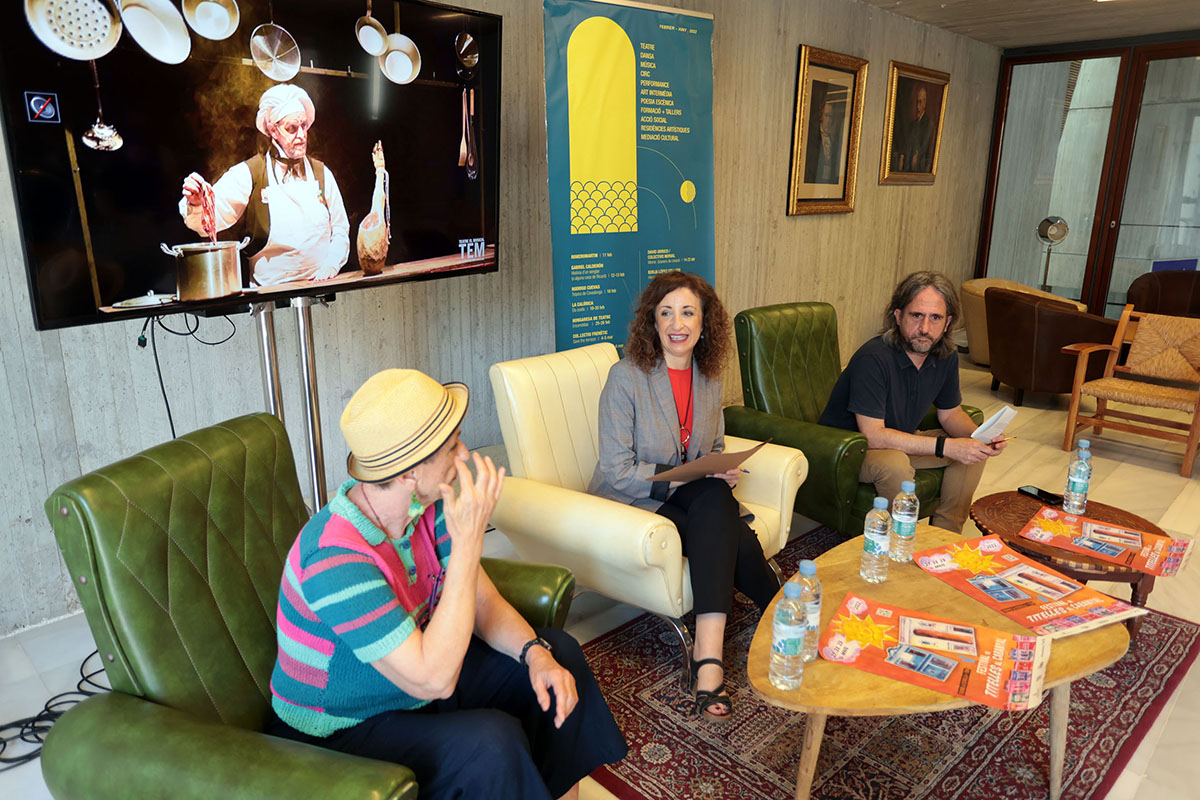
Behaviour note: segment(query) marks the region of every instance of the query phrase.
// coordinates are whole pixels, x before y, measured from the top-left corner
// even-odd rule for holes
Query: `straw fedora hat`
[[[347,461],[349,474],[356,479],[369,482],[386,481],[412,468],[434,453],[445,443],[464,417],[468,403],[468,388],[462,383],[453,382],[442,385],[419,371],[408,369],[387,369],[372,376],[355,392],[341,415],[340,426],[350,450]]]

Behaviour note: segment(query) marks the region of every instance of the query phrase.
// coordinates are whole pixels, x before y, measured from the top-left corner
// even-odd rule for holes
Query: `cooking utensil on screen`
[[[98,112],[97,118],[93,125],[81,135],[81,139],[85,146],[98,151],[110,152],[119,149],[123,144],[123,138],[114,127],[104,122],[100,97],[98,73],[94,59],[90,63],[93,76]]]
[[[268,2],[270,21],[255,28],[250,37],[250,52],[255,65],[268,77],[278,82],[287,82],[299,72],[301,55],[296,40],[282,27],[273,22],[273,2]]]
[[[368,0],[366,14],[357,20],[355,28],[355,35],[360,45],[369,55],[376,56],[382,55],[386,49],[387,32],[381,23],[371,15],[371,0]]]
[[[183,0],[182,5],[183,15],[188,24],[198,35],[211,40],[224,40],[235,32],[240,22],[240,12],[236,0]]]
[[[402,85],[411,83],[419,74],[421,67],[421,55],[414,41],[405,35],[397,33],[392,33],[387,38],[386,42],[387,46],[383,54],[379,56],[379,65],[384,75],[393,82]]]
[[[59,55],[76,60],[92,60],[106,55],[116,46],[122,31],[120,12],[114,0],[25,0],[24,8],[26,17],[32,31],[43,44]]]
[[[112,303],[113,308],[132,308],[161,305],[172,302],[176,299],[174,295],[157,293],[152,290],[146,294]]]
[[[295,39],[283,28],[273,23],[259,25],[252,33],[250,43],[251,56],[256,66],[268,77],[278,82],[285,82],[293,78],[300,70],[300,52]]]
[[[464,31],[459,33],[456,37],[455,41],[456,61],[457,59],[456,70],[461,80],[470,81],[474,76],[479,57],[479,45],[472,35]]]
[[[468,157],[467,144],[468,104],[467,90],[464,86],[462,93],[462,137],[460,142],[460,146],[458,162],[459,167],[466,166]]]
[[[246,237],[240,242],[230,241],[206,242],[169,246],[165,244],[159,244],[163,252],[176,258],[177,296],[180,301],[208,300],[240,294],[242,290],[240,282],[240,251],[249,244],[250,237]]]
[[[187,27],[178,9],[168,0],[124,0],[120,11],[125,29],[147,54],[163,63],[172,64],[182,63],[190,55],[191,42]]]
[[[474,129],[474,116],[475,112],[474,105],[474,89],[470,89],[469,94],[469,104],[467,120],[467,137],[468,149],[466,165],[466,172],[468,179],[473,180],[478,177],[478,155],[476,135]]]

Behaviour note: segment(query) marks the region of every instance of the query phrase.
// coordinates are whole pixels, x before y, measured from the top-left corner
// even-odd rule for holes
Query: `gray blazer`
[[[679,422],[667,367],[662,361],[647,374],[626,358],[612,365],[599,400],[599,457],[588,492],[656,512],[664,500],[650,496],[656,484],[648,479],[661,470],[660,465],[677,466],[682,463]],[[705,378],[693,361],[693,429],[686,458],[690,463],[703,455],[724,450],[724,422],[721,410],[721,386],[719,381]]]

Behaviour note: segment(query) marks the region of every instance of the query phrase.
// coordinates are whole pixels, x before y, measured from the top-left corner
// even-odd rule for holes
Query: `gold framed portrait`
[[[788,215],[848,213],[854,210],[857,167],[868,64],[867,60],[820,49],[806,45],[800,45],[787,211]]]
[[[935,181],[941,144],[950,78],[950,74],[892,60],[890,64],[879,184],[930,185]]]

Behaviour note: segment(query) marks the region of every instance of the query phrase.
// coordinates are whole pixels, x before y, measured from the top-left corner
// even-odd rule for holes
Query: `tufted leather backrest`
[[[600,394],[612,366],[618,359],[616,348],[609,342],[550,354],[494,364],[489,372],[511,473],[515,476],[578,491],[586,491],[598,459],[598,407]]]
[[[200,718],[260,730],[269,706],[269,678],[276,655],[275,615],[283,558],[307,517],[286,432],[276,416],[255,413],[191,433],[63,484],[44,504],[114,689],[189,712]]]
[[[745,406],[765,412],[813,423],[818,421],[841,370],[838,340],[836,311],[829,303],[803,302],[751,308],[737,313],[734,323]]]

